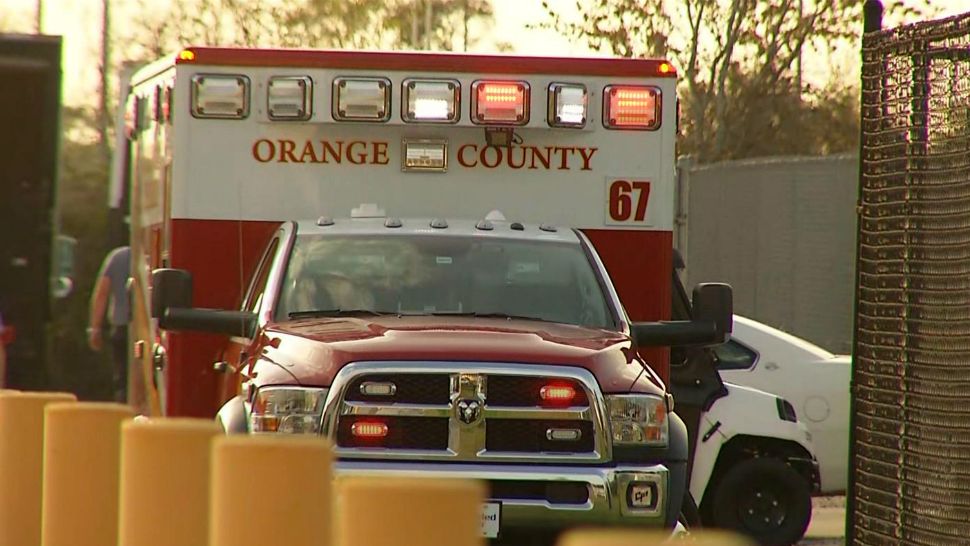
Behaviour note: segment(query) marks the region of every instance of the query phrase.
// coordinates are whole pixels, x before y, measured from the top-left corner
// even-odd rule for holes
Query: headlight
[[[651,395],[606,395],[606,399],[611,423],[613,445],[633,445],[666,446],[668,442],[668,425],[666,404],[663,398]]]
[[[285,386],[267,386],[259,389],[253,400],[249,422],[251,432],[271,432],[301,434],[319,434],[328,389]]]

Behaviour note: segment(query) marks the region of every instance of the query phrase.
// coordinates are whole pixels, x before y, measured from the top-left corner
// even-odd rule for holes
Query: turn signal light
[[[543,401],[555,404],[562,404],[571,402],[576,397],[576,392],[574,388],[568,385],[545,385],[540,390],[540,397]]]
[[[353,424],[351,428],[352,435],[358,438],[370,439],[383,438],[387,436],[388,432],[388,426],[384,423],[378,422],[358,421]]]

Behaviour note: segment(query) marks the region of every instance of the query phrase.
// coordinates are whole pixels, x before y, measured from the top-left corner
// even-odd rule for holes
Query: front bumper
[[[484,480],[489,486],[490,501],[501,501],[501,531],[527,529],[556,531],[576,526],[599,525],[625,525],[661,528],[667,519],[668,469],[662,465],[595,467],[480,464],[459,464],[359,461],[339,460],[335,465],[336,476],[415,477],[456,478]],[[551,499],[535,492],[542,490],[542,484],[579,490],[584,486],[588,492],[587,498]],[[644,491],[655,491],[655,498],[646,504]],[[638,496],[640,507],[635,507],[631,496]]]

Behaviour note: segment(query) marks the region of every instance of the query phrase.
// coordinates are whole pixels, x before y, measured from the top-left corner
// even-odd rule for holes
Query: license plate
[[[501,502],[487,502],[482,505],[481,518],[481,528],[482,536],[486,538],[495,538],[499,537],[501,516]]]

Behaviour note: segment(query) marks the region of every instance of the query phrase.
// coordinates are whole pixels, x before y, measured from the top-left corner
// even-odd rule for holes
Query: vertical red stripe
[[[584,231],[603,261],[631,320],[636,322],[645,321],[669,320],[671,312],[672,247],[672,231],[600,230],[588,229]],[[669,375],[669,349],[665,348],[642,349],[641,354],[667,383]]]
[[[186,269],[192,273],[194,292],[193,304],[197,307],[224,309],[239,308],[242,294],[268,241],[278,226],[279,222],[200,220],[172,220],[171,267]],[[212,365],[225,349],[227,339],[223,336],[207,334],[173,332],[169,334],[167,348],[169,356],[166,377],[167,414],[173,416],[214,417],[220,404],[219,386],[221,377],[214,371]]]

